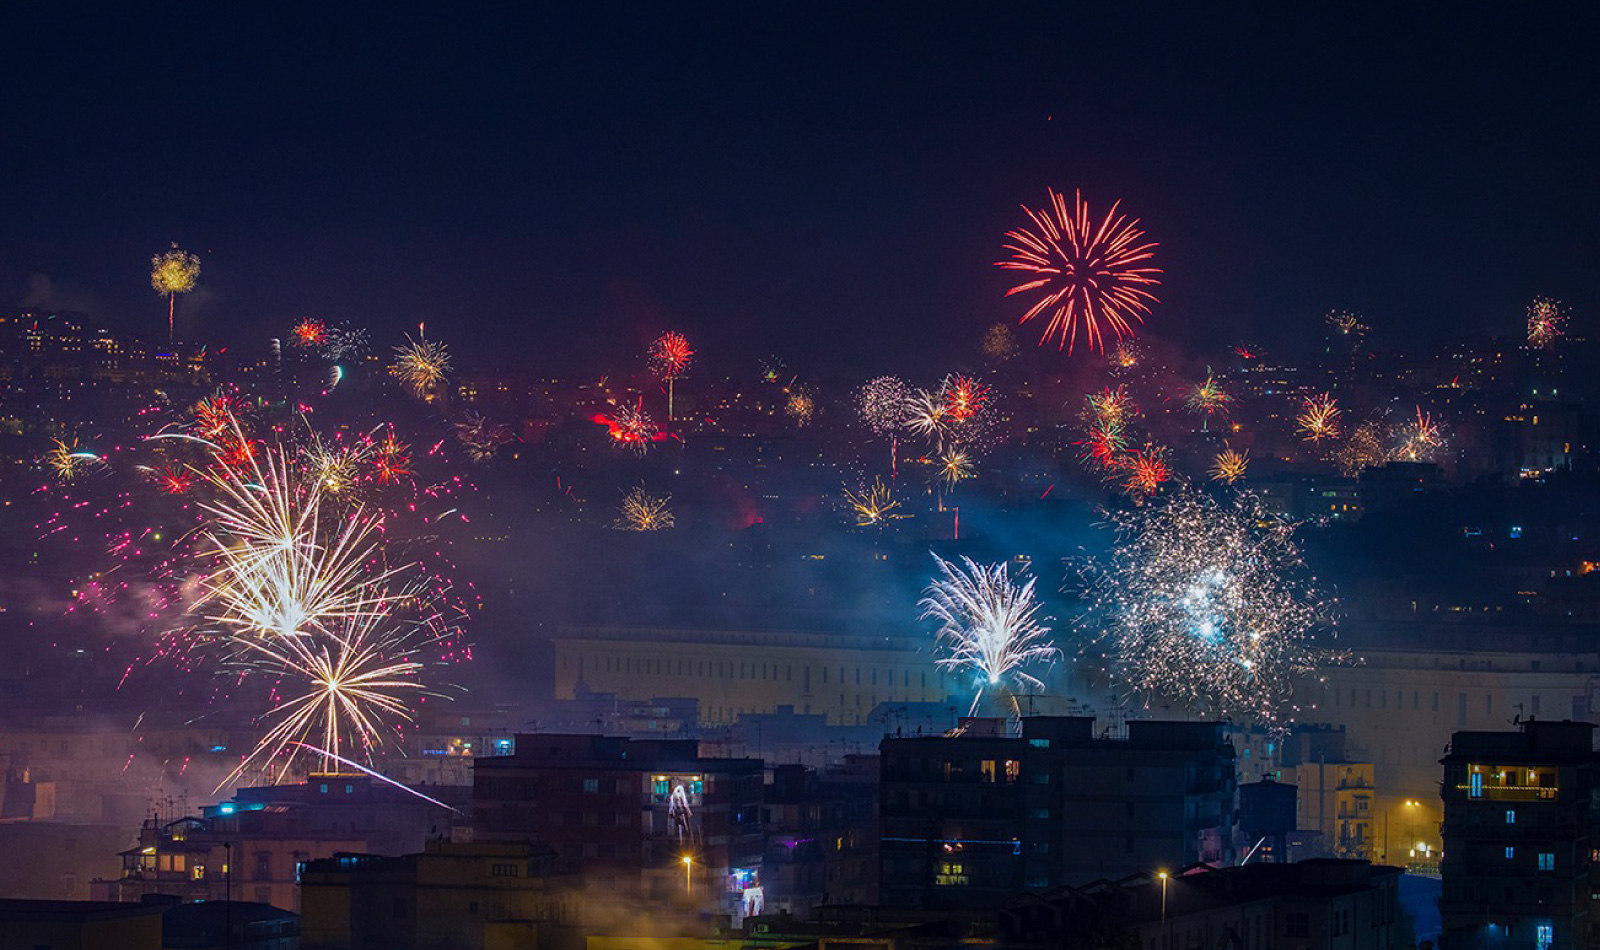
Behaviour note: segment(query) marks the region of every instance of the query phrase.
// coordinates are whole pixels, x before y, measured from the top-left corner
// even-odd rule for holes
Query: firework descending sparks
[[[493,422],[477,412],[468,412],[454,426],[456,437],[472,462],[481,463],[492,461],[501,446],[511,441],[513,437],[510,429],[504,425]]]
[[[1394,434],[1395,446],[1391,458],[1402,461],[1434,461],[1444,445],[1444,440],[1439,426],[1418,405],[1414,417],[1397,427]]]
[[[1307,397],[1303,400],[1302,411],[1296,418],[1298,428],[1306,440],[1315,443],[1325,438],[1329,439],[1336,438],[1340,432],[1338,421],[1341,411],[1332,395],[1326,392],[1315,396]]]
[[[652,495],[642,487],[635,487],[624,497],[620,510],[620,516],[614,525],[617,529],[630,531],[647,532],[671,529],[675,526],[675,517],[669,508],[670,496]]]
[[[1070,213],[1063,195],[1049,189],[1050,207],[1037,212],[1023,206],[1034,229],[1021,228],[1008,232],[1010,257],[995,264],[1004,269],[1024,272],[1026,280],[1007,291],[1006,296],[1034,291],[1044,293],[1019,320],[1022,324],[1042,315],[1049,316],[1040,345],[1054,337],[1070,355],[1081,331],[1089,348],[1103,352],[1107,329],[1118,341],[1133,335],[1130,319],[1141,322],[1157,299],[1149,288],[1159,285],[1160,269],[1149,265],[1156,243],[1145,241],[1137,220],[1118,213],[1119,202],[1114,204],[1098,226],[1092,222],[1088,206],[1077,192]]]
[[[197,256],[182,250],[173,242],[169,250],[152,257],[150,279],[152,288],[158,293],[169,297],[169,343],[173,341],[174,331],[175,295],[192,292],[197,283],[200,272],[200,260]]]
[[[857,491],[845,490],[845,499],[853,514],[857,527],[882,527],[892,520],[897,520],[906,516],[898,512],[900,504],[893,496],[892,488],[880,478],[875,478],[872,484]]]
[[[982,338],[981,349],[985,357],[993,364],[1005,363],[1016,357],[1020,353],[1014,329],[1008,323],[995,323],[987,330]]]
[[[1107,561],[1090,565],[1086,572],[1091,621],[1119,682],[1146,702],[1167,698],[1203,714],[1231,716],[1273,729],[1287,728],[1291,719],[1290,698],[1295,679],[1338,657],[1318,646],[1316,634],[1333,628],[1332,608],[1305,567],[1290,526],[1266,511],[1252,495],[1242,495],[1226,505],[1186,485],[1156,504],[1110,516],[1118,538]]]
[[[1225,445],[1224,450],[1216,455],[1210,470],[1210,475],[1213,480],[1232,485],[1245,476],[1248,464],[1248,450],[1239,451]]]
[[[1384,447],[1380,427],[1376,422],[1368,420],[1355,427],[1348,438],[1334,454],[1334,460],[1345,477],[1357,477],[1366,468],[1380,465],[1387,460],[1387,453]]]
[[[786,414],[793,420],[797,427],[803,428],[807,426],[813,421],[816,410],[815,397],[806,386],[797,386],[790,389],[785,407]]]
[[[1201,415],[1204,421],[1203,428],[1207,427],[1212,416],[1226,414],[1233,402],[1233,397],[1221,386],[1208,366],[1206,379],[1191,389],[1186,395],[1185,404],[1191,412]]]
[[[893,376],[880,376],[868,381],[857,390],[856,403],[863,421],[873,434],[890,439],[891,450],[891,471],[897,471],[898,439],[900,431],[904,426],[909,413],[913,390],[905,381]]]
[[[1562,334],[1568,317],[1560,301],[1541,296],[1534,299],[1527,309],[1527,338],[1529,345],[1538,348],[1550,348]]]
[[[933,555],[941,576],[931,581],[919,603],[922,618],[938,621],[937,641],[941,655],[936,662],[942,669],[974,675],[976,689],[970,713],[977,711],[985,691],[1014,692],[1043,689],[1043,683],[1028,669],[1056,661],[1060,654],[1048,639],[1050,629],[1039,615],[1040,606],[1035,596],[1035,579],[1010,579],[1005,562],[984,567],[965,557],[960,566]]]
[[[668,383],[668,420],[674,419],[673,392],[675,380],[686,374],[695,353],[685,336],[677,331],[667,331],[660,336],[649,346],[649,357],[655,372]]]
[[[440,342],[428,340],[423,334],[414,340],[408,336],[406,345],[394,347],[395,359],[390,370],[414,396],[430,401],[437,397],[438,392],[451,368],[451,363],[447,347]]]

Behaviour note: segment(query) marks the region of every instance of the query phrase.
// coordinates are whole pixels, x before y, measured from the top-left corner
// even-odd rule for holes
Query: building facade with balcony
[[[1441,792],[1444,803],[1441,912],[1445,950],[1517,946],[1542,950],[1572,950],[1592,944],[1591,897],[1594,796],[1600,761],[1593,750],[1593,724],[1567,721],[1532,721],[1511,732],[1457,732],[1443,761],[1444,774]]]
[[[1234,857],[1236,754],[1220,723],[1133,721],[1124,740],[1096,737],[1091,717],[1024,717],[1016,733],[1001,719],[968,719],[950,736],[885,739],[882,744],[880,900],[887,905],[996,906],[1013,895],[1201,862],[1230,863]]]

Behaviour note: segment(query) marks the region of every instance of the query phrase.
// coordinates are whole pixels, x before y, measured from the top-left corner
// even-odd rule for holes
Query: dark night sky
[[[941,371],[972,350],[984,326],[1020,313],[992,262],[1021,202],[1041,203],[1045,186],[1080,187],[1098,207],[1119,196],[1158,242],[1167,282],[1149,332],[1209,353],[1247,337],[1292,350],[1334,306],[1364,312],[1384,343],[1414,344],[1448,333],[1515,327],[1534,293],[1566,299],[1582,330],[1600,307],[1600,187],[1596,187],[1600,16],[1592,4],[1488,16],[1476,5],[1418,4],[1408,12],[1351,16],[1334,4],[1252,5],[1250,16],[1217,13],[1229,4],[1154,4],[1139,13],[1047,5],[740,4],[570,5],[587,12],[434,3],[375,5],[358,14],[260,4],[130,5],[119,15],[42,3],[7,18],[0,106],[0,306],[40,301],[92,310],[112,327],[155,330],[166,317],[146,278],[148,257],[174,239],[204,256],[203,292],[179,303],[190,336],[247,344],[306,314],[365,323],[384,347],[420,319],[464,357],[554,370],[615,365],[666,325],[689,331],[710,366],[734,372],[772,351],[805,371]]]

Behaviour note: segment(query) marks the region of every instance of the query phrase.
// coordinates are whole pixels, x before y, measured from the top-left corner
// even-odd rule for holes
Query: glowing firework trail
[[[635,487],[624,497],[619,518],[614,525],[617,529],[644,532],[672,529],[675,525],[675,517],[669,507],[671,496],[657,496],[649,493],[641,487]]]
[[[479,464],[493,460],[500,446],[512,441],[512,433],[506,426],[492,422],[479,413],[469,412],[454,426],[457,439],[466,451],[469,459]]]
[[[295,745],[319,754],[330,760],[352,767],[370,776],[395,787],[422,800],[446,809],[457,814],[462,814],[459,810],[440,801],[425,795],[412,788],[379,773],[358,762],[304,742],[296,742]]]
[[[891,473],[897,472],[897,447],[899,432],[904,425],[909,414],[912,395],[912,388],[901,379],[891,376],[881,376],[868,381],[857,392],[857,406],[863,421],[874,434],[888,437],[891,444]]]
[[[1341,413],[1336,401],[1328,392],[1320,395],[1304,398],[1302,411],[1296,419],[1298,427],[1308,441],[1315,443],[1325,438],[1336,438],[1339,433],[1338,419]]]
[[[452,367],[447,348],[444,344],[426,339],[425,335],[420,335],[415,341],[408,336],[406,345],[394,347],[395,359],[390,370],[414,396],[431,402]]]
[[[668,331],[656,339],[650,346],[649,353],[651,362],[657,373],[667,382],[669,399],[668,416],[669,421],[674,418],[673,397],[675,380],[686,373],[693,359],[694,351],[684,335],[675,331]]]
[[[936,662],[942,669],[975,673],[977,689],[969,714],[977,710],[985,690],[1043,689],[1043,683],[1026,670],[1030,665],[1052,663],[1060,653],[1048,640],[1049,628],[1038,615],[1040,605],[1035,598],[1033,577],[1020,584],[1009,577],[1004,562],[985,567],[963,557],[961,567],[933,555],[942,576],[932,580],[919,603],[921,618],[939,621],[937,636],[942,655]]]
[[[893,498],[892,488],[880,478],[875,478],[871,486],[865,487],[858,492],[845,489],[845,499],[855,517],[855,524],[860,527],[881,527],[890,521],[906,517],[897,511],[901,504]]]
[[[199,257],[181,250],[174,241],[168,251],[152,257],[150,279],[152,288],[158,293],[169,296],[169,344],[173,342],[174,333],[175,296],[180,293],[189,293],[196,285],[200,271]]]
[[[306,691],[278,704],[265,715],[278,721],[222,784],[243,773],[252,763],[272,761],[285,753],[273,781],[288,773],[305,741],[316,735],[326,752],[322,769],[327,770],[327,755],[343,756],[347,744],[364,752],[369,760],[382,743],[388,720],[410,721],[413,715],[403,696],[426,692],[416,675],[424,665],[410,658],[403,637],[378,635],[374,618],[368,617],[348,624],[338,635],[264,639],[247,636],[232,639],[241,652],[236,661],[257,672],[303,681]]]
[[[1563,333],[1568,314],[1559,301],[1541,296],[1534,299],[1527,309],[1527,338],[1529,345],[1538,348],[1550,348]]]
[[[1226,507],[1203,493],[1184,486],[1157,503],[1109,516],[1118,538],[1107,561],[1088,566],[1089,623],[1112,662],[1112,672],[1122,684],[1147,702],[1168,698],[1204,714],[1232,716],[1273,728],[1287,728],[1284,720],[1295,678],[1338,658],[1313,642],[1316,631],[1332,628],[1331,608],[1306,570],[1289,526],[1266,511],[1253,496],[1243,495]]]
[[[1244,477],[1248,464],[1248,450],[1241,452],[1225,446],[1224,450],[1215,457],[1210,473],[1212,479],[1230,485]]]
[[[1208,366],[1206,379],[1189,391],[1186,397],[1186,404],[1190,411],[1203,416],[1203,431],[1207,429],[1210,418],[1214,415],[1227,413],[1233,401],[1233,397],[1225,391]]]
[[[1024,272],[1029,278],[1007,291],[1006,296],[1038,290],[1045,294],[1021,317],[1021,323],[1049,314],[1040,345],[1054,337],[1071,354],[1081,327],[1089,347],[1103,352],[1106,327],[1119,340],[1132,335],[1129,318],[1141,322],[1157,299],[1149,288],[1159,285],[1159,269],[1149,265],[1156,243],[1143,241],[1144,234],[1137,222],[1117,213],[1120,202],[1114,204],[1099,225],[1092,224],[1088,207],[1077,192],[1070,213],[1063,196],[1050,189],[1050,208],[1036,212],[1023,206],[1034,228],[1008,231],[1010,258],[996,263],[1000,268]]]

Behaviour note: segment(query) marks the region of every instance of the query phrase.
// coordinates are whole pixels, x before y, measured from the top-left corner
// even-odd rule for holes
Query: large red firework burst
[[[1006,296],[1037,290],[1045,292],[1020,319],[1021,324],[1044,314],[1050,319],[1040,340],[1041,346],[1053,338],[1071,354],[1081,329],[1090,348],[1104,353],[1106,329],[1118,340],[1134,335],[1129,319],[1141,322],[1157,299],[1149,288],[1159,285],[1160,269],[1148,265],[1158,244],[1145,241],[1137,220],[1118,213],[1120,202],[1114,204],[1097,226],[1091,219],[1088,207],[1078,191],[1070,213],[1063,195],[1049,189],[1050,207],[1037,212],[1023,206],[1034,227],[1008,231],[1010,258],[996,263],[999,268],[1026,272],[1031,278],[1007,291]]]
[[[984,408],[990,397],[990,389],[987,385],[962,375],[955,375],[947,380],[943,390],[947,415],[952,419],[961,420],[971,418]]]
[[[650,346],[649,355],[657,373],[664,379],[674,379],[682,376],[687,370],[695,353],[684,335],[675,331],[668,331],[659,336]]]

